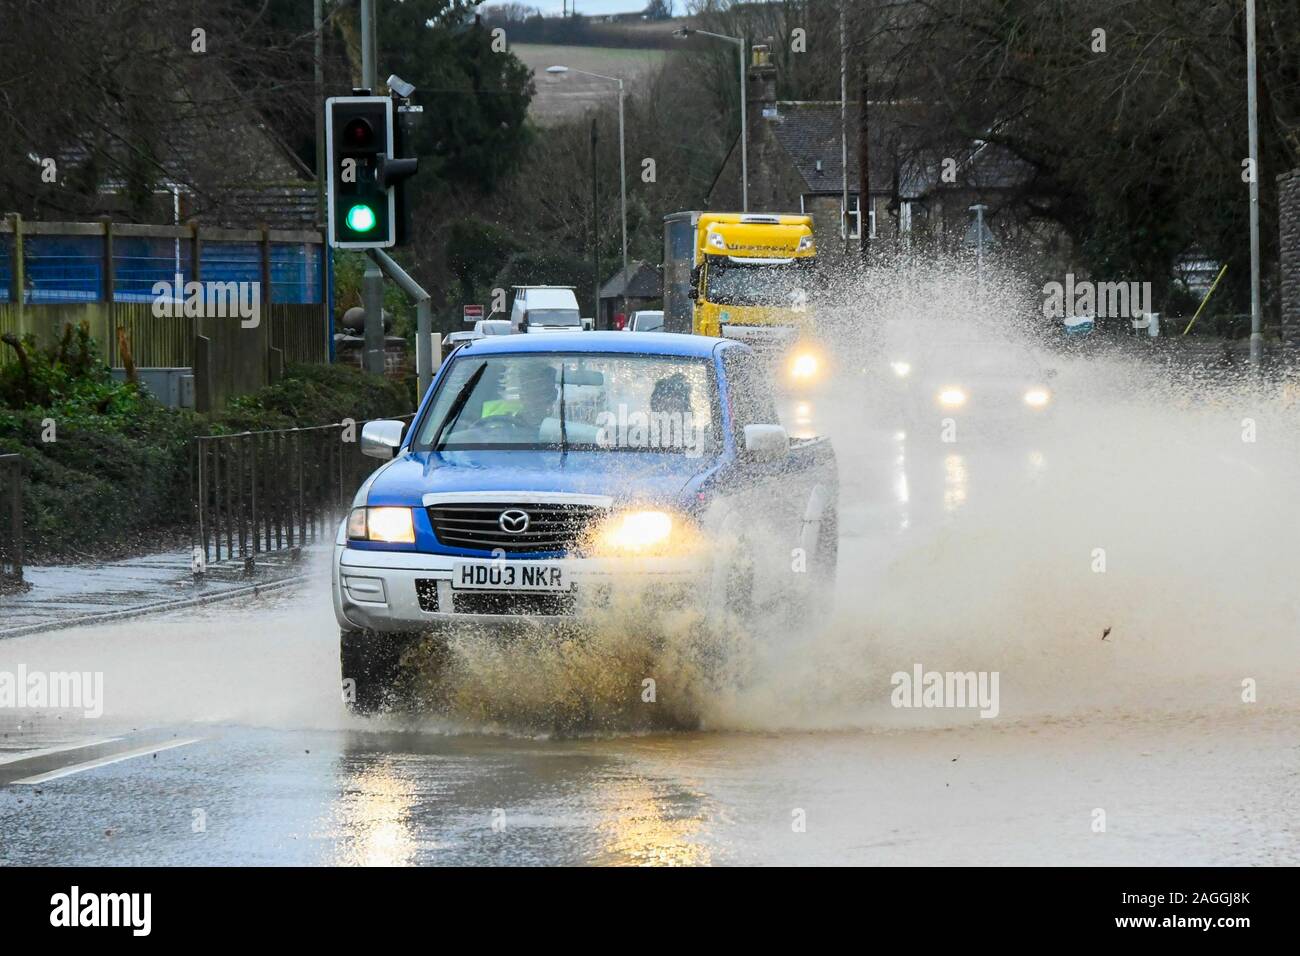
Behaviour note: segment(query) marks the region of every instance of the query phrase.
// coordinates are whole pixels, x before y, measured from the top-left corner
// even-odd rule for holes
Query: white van
[[[513,332],[545,332],[582,330],[582,324],[578,304],[573,287],[552,286],[516,286],[510,322]]]

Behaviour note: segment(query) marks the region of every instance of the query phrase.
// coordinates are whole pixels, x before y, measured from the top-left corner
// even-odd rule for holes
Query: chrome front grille
[[[475,502],[434,503],[427,509],[436,538],[444,545],[478,551],[516,553],[569,551],[577,548],[593,523],[607,513],[605,508],[590,504],[559,502]],[[520,531],[510,531],[502,527],[501,517],[504,512],[522,512],[528,516],[527,529]]]

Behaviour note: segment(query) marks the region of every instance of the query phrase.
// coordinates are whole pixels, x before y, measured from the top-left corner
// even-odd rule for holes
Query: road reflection
[[[366,866],[512,864],[694,865],[714,861],[705,828],[707,798],[678,780],[650,773],[600,741],[557,741],[430,733],[351,733],[335,762],[336,796],[313,835],[330,846],[329,864]],[[655,743],[641,741],[653,751]]]
[[[417,862],[417,844],[411,820],[416,801],[416,789],[409,775],[399,770],[395,757],[373,756],[346,780],[333,810],[335,824],[344,837],[336,846],[335,865],[402,866]]]
[[[698,813],[698,801],[689,800],[686,807],[672,807],[672,799],[641,781],[628,780],[620,782],[599,794],[601,820],[597,825],[606,838],[603,862],[631,865],[680,866],[689,865],[707,865],[713,861],[710,847],[700,841],[702,825],[698,815],[685,815],[683,810]]]

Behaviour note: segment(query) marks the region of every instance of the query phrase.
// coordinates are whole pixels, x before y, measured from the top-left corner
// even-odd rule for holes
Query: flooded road
[[[0,671],[103,673],[102,717],[44,707],[0,710],[0,864],[1065,864],[1251,864],[1300,862],[1300,829],[1292,813],[1300,788],[1298,605],[1289,555],[1296,528],[1294,436],[1281,431],[1294,413],[1263,398],[1165,413],[1162,402],[1134,401],[1104,413],[1078,395],[1050,426],[940,442],[934,422],[862,425],[849,401],[820,409],[840,455],[842,544],[834,615],[823,629],[758,629],[745,683],[698,706],[698,731],[635,733],[611,725],[560,735],[526,689],[534,660],[477,669],[460,702],[493,694],[515,702],[489,721],[473,706],[429,717],[352,718],[338,700],[337,638],[323,564],[312,587],[167,615],[0,641]],[[990,708],[899,692],[900,681],[932,672],[997,676]],[[636,696],[642,672],[607,656],[585,679]],[[1242,444],[1239,422],[1252,409],[1265,441]],[[661,697],[679,689],[661,656]]]
[[[1299,839],[1292,809],[1299,779],[1294,714],[1259,713],[1230,720],[1111,721],[923,731],[772,734],[700,733],[562,741],[415,732],[280,730],[221,725],[150,729],[151,737],[204,735],[195,743],[37,784],[15,785],[13,765],[0,765],[0,859],[6,864],[346,865],[533,864],[1118,864],[1177,865],[1295,863]],[[1108,809],[1108,832],[1092,833],[1093,810]],[[806,830],[793,829],[801,813]]]

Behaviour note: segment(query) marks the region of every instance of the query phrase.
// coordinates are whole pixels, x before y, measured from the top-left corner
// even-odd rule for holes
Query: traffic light
[[[325,103],[328,177],[328,234],[331,247],[360,249],[392,247],[398,240],[397,183],[416,172],[417,160],[394,158],[393,100],[385,96],[330,97]]]

